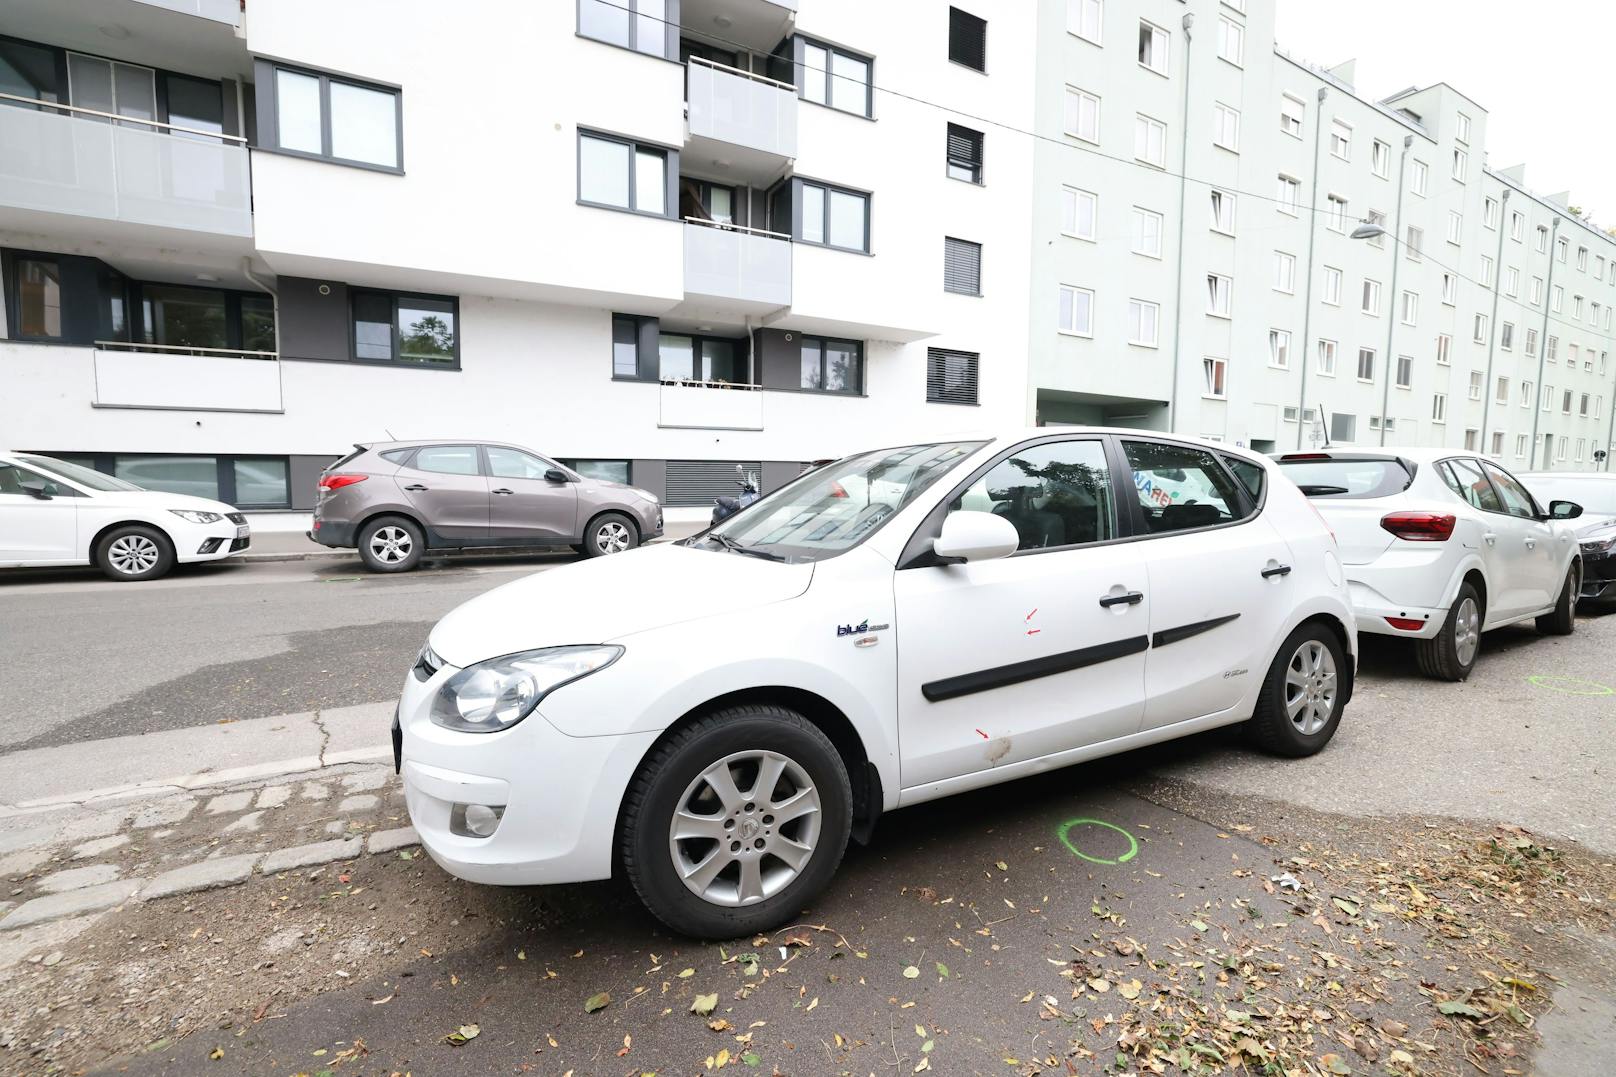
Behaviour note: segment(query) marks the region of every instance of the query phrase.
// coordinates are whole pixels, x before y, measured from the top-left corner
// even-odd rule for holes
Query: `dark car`
[[[1583,579],[1579,598],[1584,605],[1607,607],[1616,606],[1616,472],[1537,472],[1521,474],[1519,478],[1537,498],[1546,503],[1550,500],[1572,500],[1583,506],[1583,516],[1574,522],[1583,566]]]
[[[663,533],[663,512],[656,497],[636,487],[589,478],[526,448],[500,443],[448,440],[357,444],[354,452],[332,464],[322,473],[309,537],[327,546],[357,549],[367,568],[380,572],[401,572],[415,568],[427,549],[569,546],[590,557],[621,553]]]

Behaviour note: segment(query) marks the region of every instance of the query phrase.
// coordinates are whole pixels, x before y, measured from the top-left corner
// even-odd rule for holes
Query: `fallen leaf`
[[[690,1007],[691,1011],[700,1016],[707,1016],[713,1013],[717,1004],[718,996],[715,992],[708,994],[698,994]]]
[[[918,978],[919,974],[918,966],[911,965],[906,967],[902,971],[903,977],[910,979]]]
[[[1332,1052],[1321,1056],[1319,1061],[1329,1073],[1340,1075],[1347,1075],[1352,1073],[1350,1064],[1341,1056]]]
[[[1461,999],[1439,1002],[1437,1009],[1444,1015],[1455,1015],[1478,1019],[1484,1018],[1485,1014],[1479,1009],[1467,1003]]]
[[[459,1047],[480,1035],[480,1027],[476,1024],[466,1024],[447,1034],[443,1040],[453,1046]]]
[[[936,971],[941,978],[949,978],[951,974],[947,965],[941,962],[936,962]]]
[[[929,1056],[923,1056],[919,1063],[915,1065],[912,1071],[914,1073],[919,1073],[930,1069],[930,1065]]]
[[[996,862],[996,867],[1001,871],[1008,871],[1008,867],[1006,862],[1002,860]]]
[[[715,1032],[722,1032],[731,1030],[733,1026],[727,1019],[721,1018],[716,1018],[708,1021],[708,1027]]]
[[[211,1060],[218,1060],[223,1058],[224,1053],[221,1047],[216,1047],[209,1053],[208,1058]]]
[[[1332,902],[1338,909],[1350,916],[1357,916],[1360,908],[1360,904],[1351,900],[1339,897],[1333,897]]]
[[[678,978],[685,979],[691,978],[694,974],[694,968],[687,968],[678,973]]]
[[[1138,999],[1142,989],[1142,983],[1137,979],[1132,979],[1128,981],[1119,983],[1117,986],[1118,993],[1124,998],[1130,1000]]]
[[[593,1013],[605,1008],[611,1002],[609,992],[601,992],[589,997],[584,1004],[584,1011],[587,1013]]]

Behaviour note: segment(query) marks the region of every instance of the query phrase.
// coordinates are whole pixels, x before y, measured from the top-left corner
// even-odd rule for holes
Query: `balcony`
[[[792,245],[787,235],[686,217],[684,244],[684,289],[687,300],[693,307],[735,313],[767,313],[792,304]]]
[[[241,14],[241,0],[136,0],[138,2],[175,12],[199,17],[234,27],[239,23]]]
[[[796,157],[798,103],[794,86],[694,56],[687,61],[686,93],[688,132],[686,152],[705,162],[709,159],[730,174],[762,184],[778,176],[789,160]]]
[[[253,233],[248,155],[243,139],[148,121],[137,121],[67,105],[38,106],[32,99],[0,93],[0,228],[49,233],[73,232],[99,239],[126,233],[126,238],[171,239],[194,244],[202,237],[249,241]],[[251,243],[224,243],[247,251]],[[153,228],[169,233],[152,235]]]
[[[763,394],[759,386],[702,382],[687,382],[672,381],[661,383],[658,426],[665,428],[744,430],[763,430]]]
[[[98,341],[92,354],[94,394],[93,407],[250,413],[282,413],[283,407],[280,363],[275,353],[175,347]]]

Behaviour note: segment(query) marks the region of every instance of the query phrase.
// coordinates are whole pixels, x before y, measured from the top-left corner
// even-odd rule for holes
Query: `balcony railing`
[[[238,237],[252,236],[250,177],[245,139],[235,136],[0,93],[0,224],[11,223],[7,209],[63,214]]]
[[[241,15],[241,0],[138,0],[140,2],[184,14],[192,15],[233,26],[239,23]]]
[[[658,425],[662,427],[705,429],[763,430],[763,393],[759,386],[719,382],[670,380],[661,382]]]
[[[94,406],[103,408],[264,413],[279,413],[284,410],[279,356],[273,352],[160,345],[114,341],[97,341],[93,354]]]
[[[687,105],[690,136],[750,149],[772,157],[795,158],[797,141],[797,102],[795,86],[692,55],[687,62]]]
[[[792,294],[792,246],[788,235],[685,216],[685,294],[719,300],[726,306],[770,310],[790,305]]]

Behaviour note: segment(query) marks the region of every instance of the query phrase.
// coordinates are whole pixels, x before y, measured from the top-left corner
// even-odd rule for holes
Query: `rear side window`
[[[477,447],[465,445],[448,446],[430,446],[418,448],[413,467],[418,470],[448,474],[472,476],[480,473]]]
[[[1279,465],[1283,473],[1289,478],[1310,498],[1363,499],[1389,496],[1405,490],[1413,477],[1400,460],[1392,459],[1347,459],[1280,460]]]
[[[1235,457],[1224,456],[1223,460],[1250,496],[1253,503],[1261,503],[1266,481],[1266,472],[1264,468],[1250,461]]]
[[[401,465],[407,462],[410,456],[415,450],[412,446],[411,448],[407,448],[388,450],[378,454],[384,459],[392,463]]]
[[[1132,473],[1132,479],[1146,526],[1151,533],[1166,533],[1234,522],[1244,516],[1236,484],[1221,467],[1212,453],[1189,446],[1123,440],[1122,445]]]
[[[1455,493],[1473,507],[1486,511],[1502,513],[1506,511],[1491,483],[1473,460],[1455,458],[1438,465],[1445,482]]]

